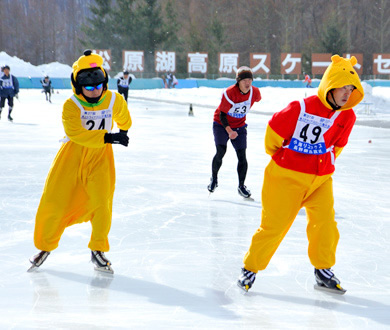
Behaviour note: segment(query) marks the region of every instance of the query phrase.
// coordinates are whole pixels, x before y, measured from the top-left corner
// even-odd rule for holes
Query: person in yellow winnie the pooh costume
[[[50,252],[57,248],[60,239],[66,227],[79,223],[90,221],[92,226],[91,238],[88,246],[91,250],[91,260],[95,265],[95,269],[112,273],[111,263],[103,253],[109,251],[108,235],[111,225],[113,196],[115,187],[115,169],[112,144],[120,144],[127,147],[129,142],[127,132],[132,123],[127,104],[121,95],[107,90],[108,76],[103,67],[103,58],[87,49],[83,55],[74,63],[71,78],[74,95],[66,101],[63,107],[62,120],[66,136],[49,172],[36,216],[34,238],[35,247],[42,251],[29,259],[32,264],[30,270],[40,266],[46,259]],[[119,134],[111,132],[114,121],[120,130]]]
[[[340,283],[330,268],[334,266],[339,234],[335,218],[332,175],[335,169],[335,161],[347,143],[356,118],[353,109],[364,97],[364,92],[358,76],[353,66],[357,63],[356,58],[346,59],[334,54],[331,63],[325,72],[318,88],[317,95],[310,96],[300,101],[291,102],[285,109],[274,114],[267,126],[265,140],[265,150],[272,158],[265,170],[262,193],[262,210],[260,227],[254,234],[249,249],[244,258],[244,266],[237,282],[238,286],[246,291],[251,288],[258,271],[266,268],[276,250],[287,233],[301,208],[305,206],[307,217],[308,256],[313,267],[317,284],[315,288],[343,294],[345,290],[341,288]]]

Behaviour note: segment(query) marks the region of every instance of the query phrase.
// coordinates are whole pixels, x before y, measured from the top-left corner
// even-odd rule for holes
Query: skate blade
[[[248,293],[249,287],[247,284],[245,287],[244,287],[239,284],[239,282],[237,282],[237,286],[244,292],[240,292],[244,294]]]
[[[250,200],[254,201],[253,197],[252,199],[251,196],[252,195],[247,196],[238,191],[239,196],[240,196],[245,200],[247,200],[252,201]]]
[[[30,268],[28,268],[27,272],[31,273],[38,269],[38,267],[33,264],[32,264]]]
[[[95,271],[101,272],[103,273],[114,274],[114,270],[109,266],[104,266],[106,267],[94,267]]]
[[[341,295],[345,294],[347,290],[343,289],[340,285],[337,285],[337,287],[333,289],[331,288],[325,287],[327,286],[315,284],[314,287],[314,289],[321,291],[322,291],[335,294]]]

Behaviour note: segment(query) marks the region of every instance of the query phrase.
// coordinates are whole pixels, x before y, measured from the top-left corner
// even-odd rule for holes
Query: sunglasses
[[[100,84],[92,86],[82,86],[88,91],[94,91],[96,88],[96,90],[100,90],[103,86],[103,83],[100,83]]]

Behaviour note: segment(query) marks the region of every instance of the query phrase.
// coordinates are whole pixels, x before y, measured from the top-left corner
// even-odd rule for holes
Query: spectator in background
[[[13,98],[18,97],[19,89],[19,84],[18,79],[14,76],[10,74],[10,67],[6,64],[2,69],[2,73],[0,77],[0,119],[2,110],[5,105],[5,100],[7,100],[9,108],[8,116],[8,120],[12,122],[14,120],[11,116],[11,111],[12,113],[14,103]]]
[[[46,101],[49,101],[51,104],[51,95],[52,91],[54,94],[54,91],[51,85],[51,79],[50,81],[49,76],[46,75],[43,80],[40,81],[42,85],[43,89],[44,94],[45,92]]]
[[[168,88],[166,78],[163,74],[161,77],[161,78],[163,81],[164,88]]]
[[[168,88],[172,88],[173,78],[173,74],[170,72],[168,72],[167,75],[166,80]]]
[[[308,83],[306,84],[306,88],[312,88],[311,83],[312,83],[311,76],[310,78],[309,74],[305,74],[304,72],[305,77],[304,82]]]
[[[172,82],[172,88],[175,88],[176,85],[178,85],[178,81],[176,77],[174,76],[176,75],[173,75]]]
[[[131,85],[132,79],[130,75],[129,77],[129,73],[128,71],[124,71],[123,74],[124,75],[117,80],[117,85],[118,93],[122,95],[123,95],[124,98],[127,103],[128,97],[128,92],[130,83]]]

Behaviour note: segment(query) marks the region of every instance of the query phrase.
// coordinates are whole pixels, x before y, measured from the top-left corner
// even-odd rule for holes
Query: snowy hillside
[[[4,52],[0,52],[0,66],[8,65],[11,69],[11,73],[16,76],[25,77],[36,77],[40,78],[43,76],[47,75],[54,78],[55,77],[62,78],[66,77],[70,77],[72,70],[71,66],[70,66],[56,62],[53,63],[36,66],[22,60],[14,56],[13,57]]]

